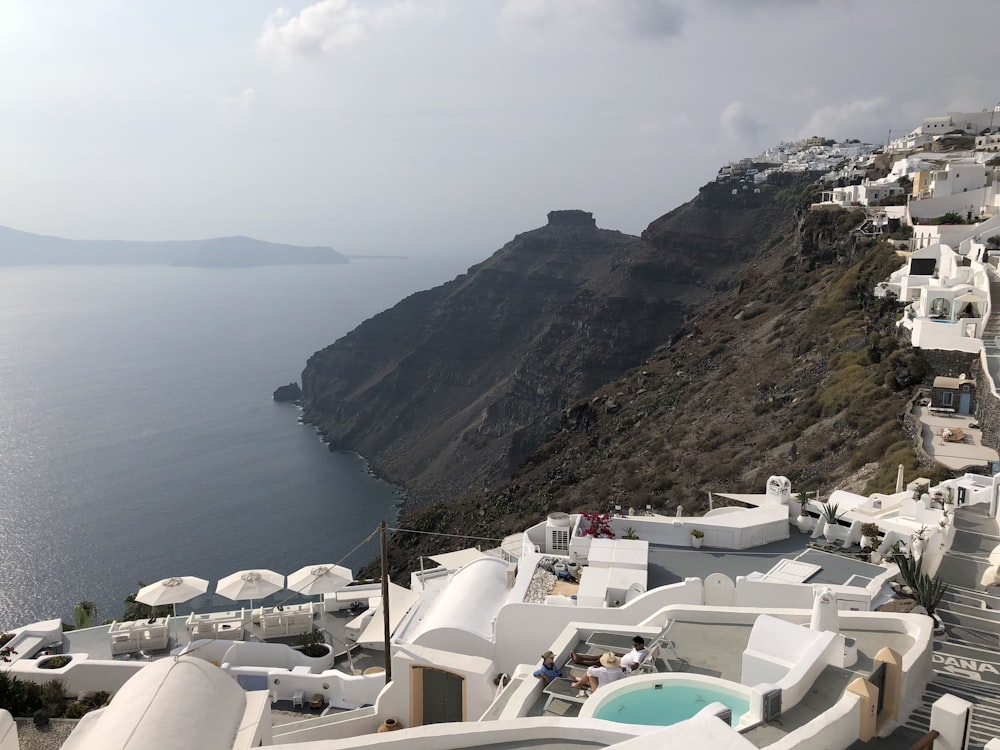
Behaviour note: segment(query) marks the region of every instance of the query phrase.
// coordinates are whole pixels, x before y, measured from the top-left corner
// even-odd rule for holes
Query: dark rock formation
[[[456,499],[406,511],[400,527],[494,539],[522,529],[555,511],[610,511],[615,504],[672,515],[680,504],[692,515],[706,511],[709,492],[762,492],[769,474],[790,477],[794,491],[818,491],[823,499],[835,488],[859,492],[892,491],[898,464],[905,464],[907,481],[918,475],[941,479],[948,471],[921,466],[898,417],[907,409],[913,386],[934,377],[920,350],[909,348],[895,334],[900,308],[894,301],[874,298],[870,290],[903,262],[889,245],[856,235],[860,212],[797,211],[792,201],[785,216],[762,238],[763,250],[733,274],[733,287],[693,313],[670,341],[657,348],[644,363],[566,406],[557,430],[509,477]],[[419,557],[453,549],[466,542],[431,535],[394,533],[389,560],[391,573],[401,579]]]
[[[280,386],[273,392],[273,400],[280,402],[297,402],[301,400],[302,392],[297,382],[293,382],[286,385]]]
[[[406,486],[417,503],[443,498],[453,499],[485,487],[508,475],[558,427],[561,412],[573,401],[641,362],[675,332],[691,309],[739,282],[736,271],[788,213],[768,192],[729,200],[727,194],[703,196],[652,223],[641,238],[598,228],[589,212],[552,211],[547,226],[519,235],[490,258],[447,284],[412,296],[366,322],[310,359],[302,375],[304,417],[318,427],[333,448],[354,449],[369,458],[377,472]]]

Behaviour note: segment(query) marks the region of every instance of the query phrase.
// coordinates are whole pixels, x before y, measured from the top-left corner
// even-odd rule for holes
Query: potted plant
[[[587,527],[581,531],[581,535],[597,538],[606,538],[615,539],[615,534],[611,527],[611,514],[607,513],[594,513],[583,511],[581,513],[582,519],[587,522]]]
[[[626,527],[623,532],[622,539],[629,540],[638,540],[639,538],[637,533],[635,529],[631,527]]]
[[[334,658],[333,648],[325,641],[322,631],[315,629],[303,635],[301,645],[296,648],[310,661],[308,665],[315,674],[333,666]]]
[[[824,522],[823,530],[823,534],[827,541],[831,542],[835,541],[838,535],[837,526],[838,528],[838,521],[842,514],[839,510],[838,504],[832,504],[828,502],[823,504],[822,509],[822,518]]]
[[[879,528],[876,523],[867,522],[861,525],[861,532],[862,536],[860,541],[860,545],[863,551],[870,550],[876,546],[878,540]]]
[[[692,529],[690,533],[691,535],[691,544],[693,548],[697,549],[701,547],[703,542],[704,534],[703,530],[697,529]]]
[[[809,533],[812,521],[806,510],[809,500],[808,494],[804,489],[797,494],[796,498],[800,506],[798,515],[796,519],[796,523],[801,533]]]

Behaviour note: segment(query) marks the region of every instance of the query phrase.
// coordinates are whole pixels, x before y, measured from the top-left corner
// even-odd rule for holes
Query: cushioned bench
[[[312,631],[313,627],[313,617],[311,612],[280,612],[261,616],[260,623],[263,639],[270,638],[303,635]]]

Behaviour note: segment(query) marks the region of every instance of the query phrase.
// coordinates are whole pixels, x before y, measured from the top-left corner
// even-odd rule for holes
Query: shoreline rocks
[[[286,385],[280,386],[273,392],[273,399],[277,402],[290,402],[295,403],[299,402],[302,396],[301,388],[297,382],[292,382]]]

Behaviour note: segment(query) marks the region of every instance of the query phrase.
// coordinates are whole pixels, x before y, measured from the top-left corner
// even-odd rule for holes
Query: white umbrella
[[[261,599],[284,588],[284,576],[276,572],[266,569],[238,571],[219,580],[216,587],[216,593],[226,598],[236,601],[246,599],[250,600],[252,609],[254,599]]]
[[[344,587],[353,580],[353,574],[351,570],[342,566],[329,564],[302,567],[288,576],[287,588],[307,596],[334,592]]]
[[[136,601],[155,607],[168,604],[174,605],[187,601],[206,592],[208,585],[208,580],[192,576],[166,578],[144,587],[136,594]]]

